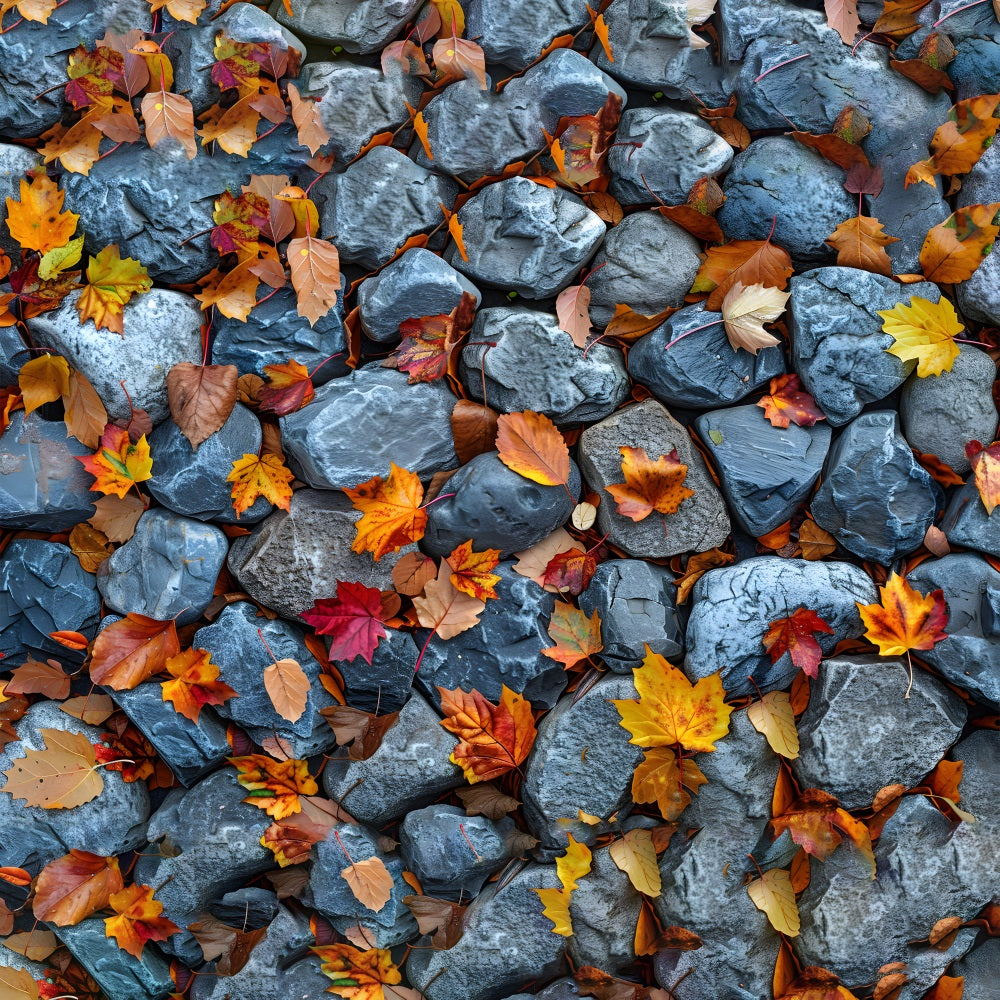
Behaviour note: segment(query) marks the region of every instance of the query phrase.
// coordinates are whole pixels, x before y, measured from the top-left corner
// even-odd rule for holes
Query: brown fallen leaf
[[[162,90],[147,93],[142,99],[141,110],[144,121],[147,141],[154,148],[166,139],[174,139],[180,142],[186,152],[188,159],[194,159],[197,154],[197,146],[194,133],[194,117],[192,103],[184,96]]]
[[[264,686],[275,710],[282,718],[294,723],[302,716],[307,706],[310,687],[310,681],[299,663],[295,659],[285,658],[272,661],[265,669],[263,675]]]
[[[113,548],[110,544],[108,537],[102,532],[88,523],[84,523],[74,526],[70,533],[69,543],[74,555],[79,559],[81,566],[86,572],[95,573],[100,566],[113,552]]]
[[[858,268],[892,277],[892,262],[885,250],[886,245],[900,241],[897,237],[888,236],[883,230],[883,224],[873,217],[859,216],[841,223],[826,242],[838,251],[837,266]]]
[[[340,288],[340,274],[339,253],[333,244],[309,235],[289,241],[287,253],[292,285],[296,294],[298,315],[305,317],[312,326],[335,306]]]
[[[460,591],[450,582],[451,570],[446,560],[442,560],[436,579],[426,582],[423,597],[414,597],[413,602],[421,627],[433,629],[441,639],[449,639],[479,624],[479,616],[486,607],[485,602]]]
[[[40,729],[39,733],[46,746],[43,750],[28,749],[25,757],[14,761],[4,773],[8,780],[3,790],[15,799],[24,799],[26,805],[48,809],[73,808],[97,797],[104,788],[103,779],[98,769],[94,746],[82,734],[50,729]]]
[[[235,365],[198,365],[188,361],[173,365],[167,375],[167,392],[171,415],[175,423],[196,451],[203,442],[222,427],[231,414],[236,401],[238,372]]]
[[[394,884],[393,878],[382,860],[375,855],[359,862],[352,862],[345,867],[341,873],[356,899],[364,906],[376,912],[382,911],[391,897]]]

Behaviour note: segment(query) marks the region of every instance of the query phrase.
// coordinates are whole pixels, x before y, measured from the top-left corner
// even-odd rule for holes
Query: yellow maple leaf
[[[644,747],[679,745],[694,751],[715,751],[714,742],[729,733],[729,717],[734,710],[724,703],[725,692],[718,674],[703,678],[693,685],[681,671],[646,645],[646,655],[641,667],[634,669],[634,683],[640,698],[612,701],[621,716],[621,725],[632,734],[631,743]]]
[[[357,534],[351,549],[357,553],[371,551],[376,562],[384,555],[422,538],[426,529],[427,515],[420,505],[423,498],[423,488],[417,475],[390,462],[390,474],[386,480],[378,475],[352,489],[343,489],[353,506],[363,514],[356,526]]]
[[[911,587],[903,577],[893,573],[884,586],[879,587],[881,603],[866,605],[857,604],[858,611],[866,627],[865,638],[877,645],[881,656],[900,656],[912,649],[928,650],[948,636],[944,631],[948,621],[948,613],[942,590],[935,590],[925,596]]]
[[[960,351],[954,339],[964,329],[950,301],[943,297],[936,303],[914,295],[908,304],[900,303],[892,309],[877,312],[883,320],[882,329],[894,339],[894,345],[885,350],[904,361],[918,360],[917,377],[935,376],[950,370]]]
[[[112,244],[90,259],[87,269],[87,282],[76,305],[82,321],[92,319],[98,329],[105,328],[123,335],[123,307],[136,293],[149,291],[153,284],[145,268],[139,261],[131,258],[121,258],[117,244]]]
[[[21,368],[18,375],[18,382],[23,400],[25,413],[29,414],[39,407],[69,394],[69,365],[65,358],[47,353],[27,361]]]
[[[689,758],[679,759],[672,749],[665,747],[651,747],[645,751],[643,760],[637,767],[633,775],[632,788],[633,800],[638,803],[656,803],[664,819],[668,821],[674,821],[691,802],[688,789],[696,791],[708,781],[695,762]]]
[[[554,925],[551,932],[567,938],[573,934],[569,905],[572,893],[577,887],[578,880],[591,871],[592,854],[589,848],[584,844],[577,842],[570,833],[568,837],[569,842],[565,854],[556,859],[556,867],[557,875],[562,885],[561,889],[535,889],[543,905],[543,913]]]
[[[122,428],[107,424],[101,437],[99,449],[93,455],[76,457],[96,479],[90,490],[123,498],[133,485],[152,478],[152,461],[148,444],[143,434],[134,445],[130,439],[128,432]]]
[[[262,456],[247,453],[233,462],[227,481],[233,483],[232,496],[237,517],[247,510],[259,497],[263,496],[277,507],[289,511],[292,494],[290,485],[294,474],[283,464],[279,456],[269,453]]]
[[[65,245],[71,239],[80,215],[61,211],[65,195],[47,175],[40,174],[29,180],[24,178],[20,182],[20,202],[10,198],[6,198],[7,225],[11,235],[24,250],[36,250],[43,253]]]

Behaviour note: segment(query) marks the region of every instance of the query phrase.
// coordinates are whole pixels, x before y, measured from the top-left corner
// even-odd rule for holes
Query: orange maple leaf
[[[356,526],[357,533],[351,549],[357,553],[371,551],[376,562],[384,555],[422,538],[426,529],[427,515],[420,505],[423,498],[423,488],[417,475],[390,462],[390,475],[385,481],[378,475],[352,489],[346,487],[343,491],[362,515]]]
[[[842,841],[841,833],[846,834],[869,864],[874,879],[875,865],[868,828],[842,808],[834,797],[819,789],[807,789],[779,816],[775,817],[772,821],[776,837],[788,829],[793,841],[811,855],[824,861]]]
[[[20,202],[10,198],[6,199],[7,215],[7,226],[13,239],[19,243],[23,250],[36,250],[42,253],[64,246],[71,239],[80,215],[62,210],[65,194],[46,174],[41,173],[29,179],[20,179]]]
[[[167,659],[165,665],[173,680],[161,682],[163,702],[171,701],[178,712],[197,724],[201,708],[206,704],[221,705],[228,699],[237,695],[236,691],[226,684],[218,680],[219,667],[210,661],[210,654],[207,650],[191,648]]]
[[[881,656],[899,656],[913,649],[928,650],[947,637],[944,629],[949,619],[942,589],[938,589],[924,596],[912,588],[904,578],[893,572],[885,586],[879,587],[881,603],[866,605],[857,604],[859,613],[866,627],[865,638],[877,645]]]
[[[270,384],[261,387],[256,394],[262,412],[269,412],[281,417],[296,411],[311,402],[315,394],[310,374],[304,365],[293,359],[286,363],[263,366],[263,372]]]
[[[595,610],[589,619],[581,610],[566,602],[556,601],[548,628],[548,633],[555,646],[542,650],[543,654],[563,664],[569,668],[603,649],[600,629],[601,621],[599,613]]]
[[[816,612],[800,606],[789,616],[778,619],[770,623],[762,641],[765,648],[768,652],[772,663],[776,663],[785,652],[789,653],[793,664],[810,677],[817,678],[822,652],[812,633],[832,634],[833,630]]]
[[[1000,441],[996,441],[984,448],[977,439],[966,445],[966,454],[970,461],[976,485],[988,515],[1000,504]]]
[[[394,986],[402,981],[401,974],[393,962],[390,950],[373,948],[363,951],[345,943],[335,943],[311,948],[312,952],[321,959],[321,972],[334,982],[327,990],[347,1000],[383,1000],[386,995],[383,986]]]
[[[109,495],[113,494],[122,499],[131,488],[141,482],[152,478],[152,460],[144,433],[134,445],[126,430],[111,424],[107,424],[101,437],[99,450],[90,456],[76,456],[83,466],[96,480],[90,489]]]
[[[787,428],[791,422],[799,426],[811,426],[827,418],[817,406],[813,397],[802,388],[798,375],[789,374],[775,377],[770,380],[769,394],[761,398],[756,404],[764,410],[764,415],[774,427]]]
[[[441,697],[442,726],[459,737],[460,741],[449,758],[461,768],[467,780],[472,784],[500,776],[517,767],[526,759],[537,734],[530,702],[503,685],[499,704],[492,703],[476,690],[466,693],[460,687],[453,690],[437,687]]]
[[[270,453],[260,456],[248,453],[233,462],[232,470],[227,477],[227,482],[233,482],[232,493],[233,503],[238,519],[261,495],[280,509],[289,511],[292,494],[290,483],[294,477],[292,473],[282,462],[279,456]]]
[[[683,501],[694,495],[694,491],[683,485],[689,467],[680,462],[676,448],[654,461],[649,458],[644,448],[621,447],[620,451],[623,457],[621,465],[625,483],[606,486],[607,491],[616,499],[618,513],[638,523],[655,510],[662,514],[671,514],[676,512]]]
[[[117,915],[105,919],[106,937],[115,938],[120,948],[140,960],[145,941],[166,941],[172,934],[180,933],[181,928],[168,919],[161,916],[163,904],[153,898],[154,889],[144,885],[132,885],[110,896],[110,904]]]
[[[500,550],[489,548],[479,553],[472,551],[472,541],[468,540],[456,547],[446,560],[451,570],[450,581],[457,590],[482,601],[499,598],[494,587],[501,581],[502,577],[491,572],[498,564],[501,554]]]
[[[229,762],[239,771],[238,782],[251,793],[244,801],[263,809],[272,818],[279,820],[301,811],[300,795],[315,795],[318,791],[317,783],[310,774],[307,761],[292,759],[281,761],[260,754],[229,758]]]

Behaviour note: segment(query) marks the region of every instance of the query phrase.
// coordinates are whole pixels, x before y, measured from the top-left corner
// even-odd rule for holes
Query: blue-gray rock
[[[341,675],[347,702],[353,708],[384,714],[400,710],[409,698],[415,674],[414,670],[419,656],[419,649],[410,634],[389,628],[373,652],[370,665],[360,654],[351,660],[334,660],[335,664]]]
[[[1000,255],[995,255],[991,252],[983,260],[970,278],[956,286],[957,303],[963,315],[973,320],[990,325],[1000,324]],[[1000,200],[1000,182],[996,179],[1000,165],[1000,152],[993,143],[985,152],[964,180],[957,200],[959,207],[980,203],[989,204]]]
[[[245,322],[225,317],[216,312],[212,350],[212,361],[217,364],[234,364],[241,375],[251,372],[262,376],[264,366],[286,363],[292,358],[311,370],[325,362],[316,372],[313,382],[318,385],[347,373],[343,299],[347,285],[346,278],[341,278],[341,292],[334,307],[312,326],[298,313],[294,291],[287,285],[253,308]]]
[[[949,616],[945,630],[948,636],[929,650],[921,651],[921,656],[948,680],[995,708],[1000,708],[1000,575],[986,560],[972,553],[952,553],[941,558],[923,562],[907,575],[908,582],[917,590],[925,594],[939,589],[943,590]]]
[[[6,206],[6,199],[20,201],[20,185],[27,171],[39,168],[41,164],[41,157],[32,150],[13,144],[0,143],[0,205]],[[6,225],[0,225],[0,247],[9,257],[21,251],[18,242],[12,238]],[[9,37],[9,33],[0,37],[0,47]],[[4,327],[4,331],[13,329]],[[9,384],[9,379],[3,384]],[[29,356],[25,355],[24,360]]]
[[[126,783],[119,772],[103,770],[103,789],[97,797],[72,809],[49,809],[25,806],[25,802],[0,789],[0,865],[26,868],[35,873],[50,861],[76,848],[107,857],[135,849],[145,842],[150,806],[146,784],[141,781]],[[41,701],[34,704],[15,725],[18,739],[7,744],[0,752],[0,771],[7,771],[30,750],[42,750],[47,747],[40,730],[50,729],[83,734],[92,744],[100,741],[101,730],[62,712],[57,702]]]
[[[713,482],[701,454],[694,447],[686,429],[654,398],[619,409],[611,416],[585,430],[579,439],[578,456],[581,470],[588,485],[602,494],[597,520],[599,532],[607,534],[609,543],[639,558],[661,558],[688,551],[699,552],[720,545],[729,533],[730,523],[724,502]],[[695,493],[683,501],[676,513],[663,515],[654,513],[638,523],[618,513],[614,498],[606,491],[609,485],[623,483],[621,447],[644,448],[652,461],[677,449],[679,461],[688,467],[684,484]]]
[[[851,268],[826,267],[793,277],[790,282],[789,327],[792,338],[791,363],[803,382],[833,426],[841,426],[859,414],[865,405],[883,399],[900,387],[916,365],[914,361],[903,362],[886,350],[893,345],[893,338],[882,330],[883,318],[877,314],[920,297],[936,303],[941,297],[937,285],[927,282],[903,286],[884,276]]]
[[[235,769],[225,767],[207,777],[190,789],[171,790],[149,822],[148,836],[151,846],[138,859],[133,873],[137,883],[156,886],[156,897],[164,906],[164,915],[182,927],[197,919],[227,892],[244,886],[249,880],[274,866],[274,858],[271,852],[260,844],[260,839],[272,821],[264,811],[244,801],[248,792],[238,783]],[[168,939],[166,949],[191,964],[200,965],[203,960],[201,948],[187,930]],[[163,854],[157,854],[155,844],[164,840]]]
[[[610,669],[618,673],[629,673],[643,661],[646,645],[654,652],[673,661],[683,652],[683,637],[675,605],[676,593],[672,574],[666,569],[640,559],[611,559],[599,564],[587,588],[579,597],[579,606],[589,618],[596,610],[600,614],[603,648],[601,658]]]
[[[103,916],[91,916],[72,926],[52,927],[62,942],[99,985],[106,1000],[164,1000],[175,988],[168,964],[154,942],[145,942],[140,959],[121,948],[117,940],[107,935]]]
[[[721,681],[729,697],[752,693],[751,675],[763,691],[787,687],[798,671],[786,652],[773,665],[761,642],[770,623],[803,607],[813,610],[833,629],[833,633],[815,635],[824,654],[830,654],[840,640],[859,637],[865,630],[855,605],[877,602],[875,584],[859,568],[844,562],[818,562],[769,556],[745,559],[735,565],[709,570],[695,584],[686,634],[687,652],[684,665],[689,678],[698,679],[722,669]]]
[[[131,721],[149,741],[180,782],[186,787],[190,787],[207,773],[222,764],[233,751],[226,737],[226,727],[210,706],[202,706],[196,723],[179,713],[172,703],[164,701],[161,680],[157,678],[140,684],[131,690],[107,690]]]
[[[912,682],[906,660],[867,656],[842,656],[822,661],[817,682],[812,685],[808,707],[798,722],[801,755],[791,764],[801,788],[820,788],[836,797],[845,809],[869,808],[878,790],[893,783],[912,788],[930,772],[961,733],[967,715],[963,701],[927,672],[915,667]]]
[[[16,325],[0,328],[0,384],[12,386],[18,382],[18,374],[20,369],[29,358],[26,345],[20,334]],[[2,182],[2,174],[0,174],[0,182]],[[0,198],[4,197],[0,191]]]
[[[428,508],[427,528],[421,544],[424,550],[434,555],[445,556],[470,538],[478,552],[490,547],[499,549],[504,556],[529,548],[568,520],[580,493],[582,480],[575,463],[570,460],[569,494],[562,486],[545,486],[526,479],[502,463],[497,452],[492,451],[475,456],[446,481],[441,492],[456,493],[454,497],[444,498]]]
[[[238,695],[217,708],[218,714],[244,728],[257,743],[276,734],[289,742],[296,758],[303,759],[331,748],[335,743],[334,734],[319,711],[335,703],[319,680],[320,666],[304,643],[305,629],[281,618],[270,620],[258,616],[256,607],[248,602],[237,602],[227,606],[213,623],[197,630],[193,642],[194,647],[207,650],[220,669],[219,679],[236,690]],[[301,715],[294,723],[277,714],[262,682],[263,672],[269,664],[283,658],[292,658],[300,664],[310,683],[306,705]]]
[[[979,551],[989,555],[1000,556],[1000,512],[995,508],[992,514],[988,515],[973,477],[969,477],[963,486],[953,492],[939,526],[946,536],[950,544]]]
[[[629,382],[621,350],[602,343],[590,347],[585,354],[560,327],[554,315],[521,308],[500,306],[477,312],[469,343],[461,352],[460,375],[471,397],[503,413],[530,410],[544,414],[557,424],[593,422],[609,415],[623,402],[629,391]]]
[[[391,948],[418,936],[416,920],[402,899],[414,891],[403,878],[404,864],[397,852],[384,850],[375,831],[357,823],[337,823],[314,848],[315,861],[310,872],[309,891],[313,906],[341,933],[351,927],[359,927],[375,948]],[[393,879],[390,899],[377,911],[361,903],[355,895],[343,874],[352,865],[361,863],[371,858],[379,858]]]
[[[247,929],[257,929],[271,923],[280,912],[280,905],[274,891],[250,886],[227,893],[217,902],[210,907],[210,913],[219,920],[230,925],[246,924]]]
[[[648,388],[658,400],[668,406],[690,409],[708,409],[737,402],[785,371],[785,357],[780,345],[762,349],[757,354],[733,348],[726,335],[721,314],[706,311],[703,303],[684,307],[673,314],[660,326],[634,343],[628,355],[629,373],[635,381]],[[706,327],[690,335],[668,350],[665,346],[696,327]]]
[[[572,34],[586,23],[586,11],[571,0],[549,0],[536,4],[512,5],[502,0],[469,0],[464,4],[466,19],[466,37],[480,39],[488,63],[499,62],[518,70],[523,69],[539,57],[543,49],[556,37],[563,34]]]
[[[455,946],[446,951],[418,948],[413,951],[407,964],[408,980],[430,1000],[490,1000],[507,995],[530,982],[545,981],[559,972],[566,939],[552,933],[552,922],[544,916],[536,888],[559,888],[553,865],[530,865],[518,874],[498,893],[494,885],[483,891],[467,908],[464,934]]]
[[[476,896],[487,879],[502,867],[513,854],[516,826],[508,816],[495,822],[484,815],[469,816],[461,807],[443,804],[436,804],[408,813],[400,827],[400,853],[406,868],[415,874],[425,894],[464,902]]]
[[[702,442],[711,455],[719,475],[721,489],[728,502],[733,519],[751,536],[760,537],[787,521],[809,494],[820,475],[830,446],[831,430],[824,422],[806,428],[792,423],[786,428],[773,427],[758,405],[746,405],[704,414],[696,419],[695,426]]]
[[[915,550],[922,542],[927,530],[934,522],[938,507],[943,506],[941,489],[915,458],[907,442],[899,432],[897,413],[889,409],[866,412],[853,420],[844,430],[829,452],[821,485],[813,498],[811,510],[817,523],[833,535],[840,544],[860,558],[887,565]]]
[[[844,171],[791,138],[765,135],[736,156],[723,184],[726,200],[716,217],[728,239],[766,240],[774,222],[773,242],[788,251],[797,267],[817,266],[834,261],[836,253],[825,241],[839,224],[857,214],[857,203],[843,188]]]
[[[783,33],[793,26],[798,29],[803,12],[794,0],[718,0],[717,6],[719,13],[719,35],[722,58],[727,63],[738,63],[742,61],[744,53],[749,44],[757,38]],[[876,0],[881,7],[882,0]]]
[[[493,571],[502,578],[496,586],[498,598],[489,600],[479,618],[479,624],[446,641],[434,638],[427,646],[415,681],[435,705],[439,700],[437,687],[475,689],[495,703],[500,698],[503,685],[519,693],[539,707],[552,708],[568,682],[563,666],[541,652],[552,645],[547,629],[555,598],[533,581],[514,572],[509,562],[502,562]],[[417,637],[422,645],[427,635],[418,632]]]
[[[900,399],[900,413],[907,442],[921,452],[934,454],[961,475],[970,471],[970,464],[965,452],[965,444],[974,439],[987,444],[995,439],[998,423],[998,413],[992,397],[992,387],[997,375],[996,363],[985,353],[974,347],[963,346],[950,371],[922,378],[913,374],[904,386]]]
[[[282,445],[297,476],[317,489],[353,488],[376,475],[388,477],[391,462],[426,479],[436,472],[457,467],[450,417],[456,400],[443,381],[409,384],[406,373],[372,364],[322,387],[308,406],[281,419]]]
[[[67,658],[67,648],[49,637],[53,631],[78,631],[88,639],[95,637],[101,605],[94,575],[84,570],[68,545],[36,539],[13,539],[0,557],[0,650],[5,658],[5,665],[17,666],[29,655],[43,661],[49,657]]]
[[[71,292],[58,308],[27,321],[34,342],[43,344],[62,355],[87,378],[103,402],[110,419],[128,420],[131,413],[128,399],[120,384],[123,380],[133,405],[146,410],[155,425],[169,415],[166,380],[169,369],[181,362],[200,363],[202,356],[200,329],[203,317],[195,298],[179,292],[154,288],[134,297],[123,309],[123,337],[95,326],[93,320],[81,321],[76,308],[81,292]]]
[[[294,14],[290,16],[281,0],[274,0],[269,12],[282,24],[318,41],[342,48],[351,53],[367,54],[381,50],[417,12],[420,6],[420,0],[360,0],[348,3],[336,2],[331,4],[325,0],[302,0],[293,8]]]
[[[391,589],[391,570],[398,558],[415,548],[407,545],[397,554],[390,554],[375,562],[368,553],[356,554],[351,547],[356,535],[356,525],[361,515],[341,492],[304,490],[294,492],[289,511],[276,510],[248,535],[233,540],[228,559],[229,568],[245,591],[256,601],[292,620],[312,606],[316,599],[335,598],[337,580],[348,580],[380,589]]]
[[[967,992],[969,996],[979,997],[983,1000],[998,1000],[1000,996],[1000,983],[997,978],[996,970],[1000,965],[1000,941],[996,938],[988,938],[969,952],[950,969],[949,974],[964,979],[963,992]]]
[[[446,252],[446,258],[453,266],[479,284],[515,291],[529,300],[548,298],[571,284],[575,275],[593,256],[605,233],[605,223],[576,196],[559,188],[551,189],[540,186],[523,177],[513,177],[484,187],[464,204],[458,213],[468,257],[466,262],[454,246]]]
[[[154,498],[175,513],[200,520],[227,523],[253,524],[267,516],[274,506],[261,496],[238,518],[234,508],[231,492],[233,485],[225,480],[234,462],[247,454],[258,454],[262,439],[260,421],[250,409],[238,403],[222,427],[203,442],[196,451],[171,417],[155,427],[149,438],[150,453],[153,461],[153,477],[147,485]]]
[[[320,217],[322,235],[336,244],[342,259],[368,269],[375,269],[390,260],[398,248],[411,236],[434,229],[442,222],[441,204],[451,210],[457,191],[454,182],[430,172],[412,161],[404,153],[387,146],[377,146],[341,173],[324,175],[315,185],[316,199],[322,202]]]
[[[121,614],[136,613],[163,621],[175,618],[178,624],[189,624],[199,619],[213,597],[214,587],[228,550],[228,540],[219,528],[177,515],[165,509],[156,508],[146,511],[139,519],[133,536],[99,567],[98,586],[107,605]]]
[[[478,306],[482,295],[470,281],[435,254],[423,248],[411,248],[379,272],[365,280],[358,288],[359,317],[365,333],[377,343],[394,343],[400,339],[400,324],[410,318],[448,314],[458,305],[464,292],[473,295]]]
[[[621,716],[611,700],[636,698],[632,678],[609,674],[603,677],[580,698],[564,698],[540,723],[536,740],[526,766],[524,783],[521,790],[526,820],[550,858],[565,849],[568,833],[580,842],[590,844],[613,827],[607,821],[615,814],[626,815],[632,806],[631,791],[633,771],[643,758],[642,750],[630,743],[630,733],[621,726]],[[592,824],[578,820],[579,811],[598,817],[601,822]]]
[[[593,263],[594,270],[586,283],[591,293],[590,316],[595,325],[604,326],[612,319],[617,304],[622,303],[645,315],[653,315],[670,307],[680,307],[700,267],[700,245],[692,236],[679,226],[654,212],[637,212],[628,216],[609,230]]]
[[[609,191],[624,205],[649,204],[656,197],[666,204],[682,204],[696,181],[703,177],[714,177],[726,170],[733,161],[733,148],[695,114],[671,109],[637,108],[624,111],[618,130],[616,142],[607,155],[607,163],[611,176]]]
[[[452,789],[465,783],[460,769],[448,759],[455,745],[455,737],[440,725],[440,718],[419,693],[414,692],[372,756],[362,762],[333,757],[323,771],[323,784],[327,794],[363,823],[379,828],[415,809],[428,804]]]

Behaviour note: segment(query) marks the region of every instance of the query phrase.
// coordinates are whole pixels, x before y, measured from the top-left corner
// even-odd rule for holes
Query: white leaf
[[[759,350],[780,343],[779,339],[763,329],[763,323],[776,321],[784,311],[790,294],[779,289],[758,284],[745,287],[737,281],[727,293],[722,304],[722,313],[727,336],[734,349],[744,349],[756,355]]]

